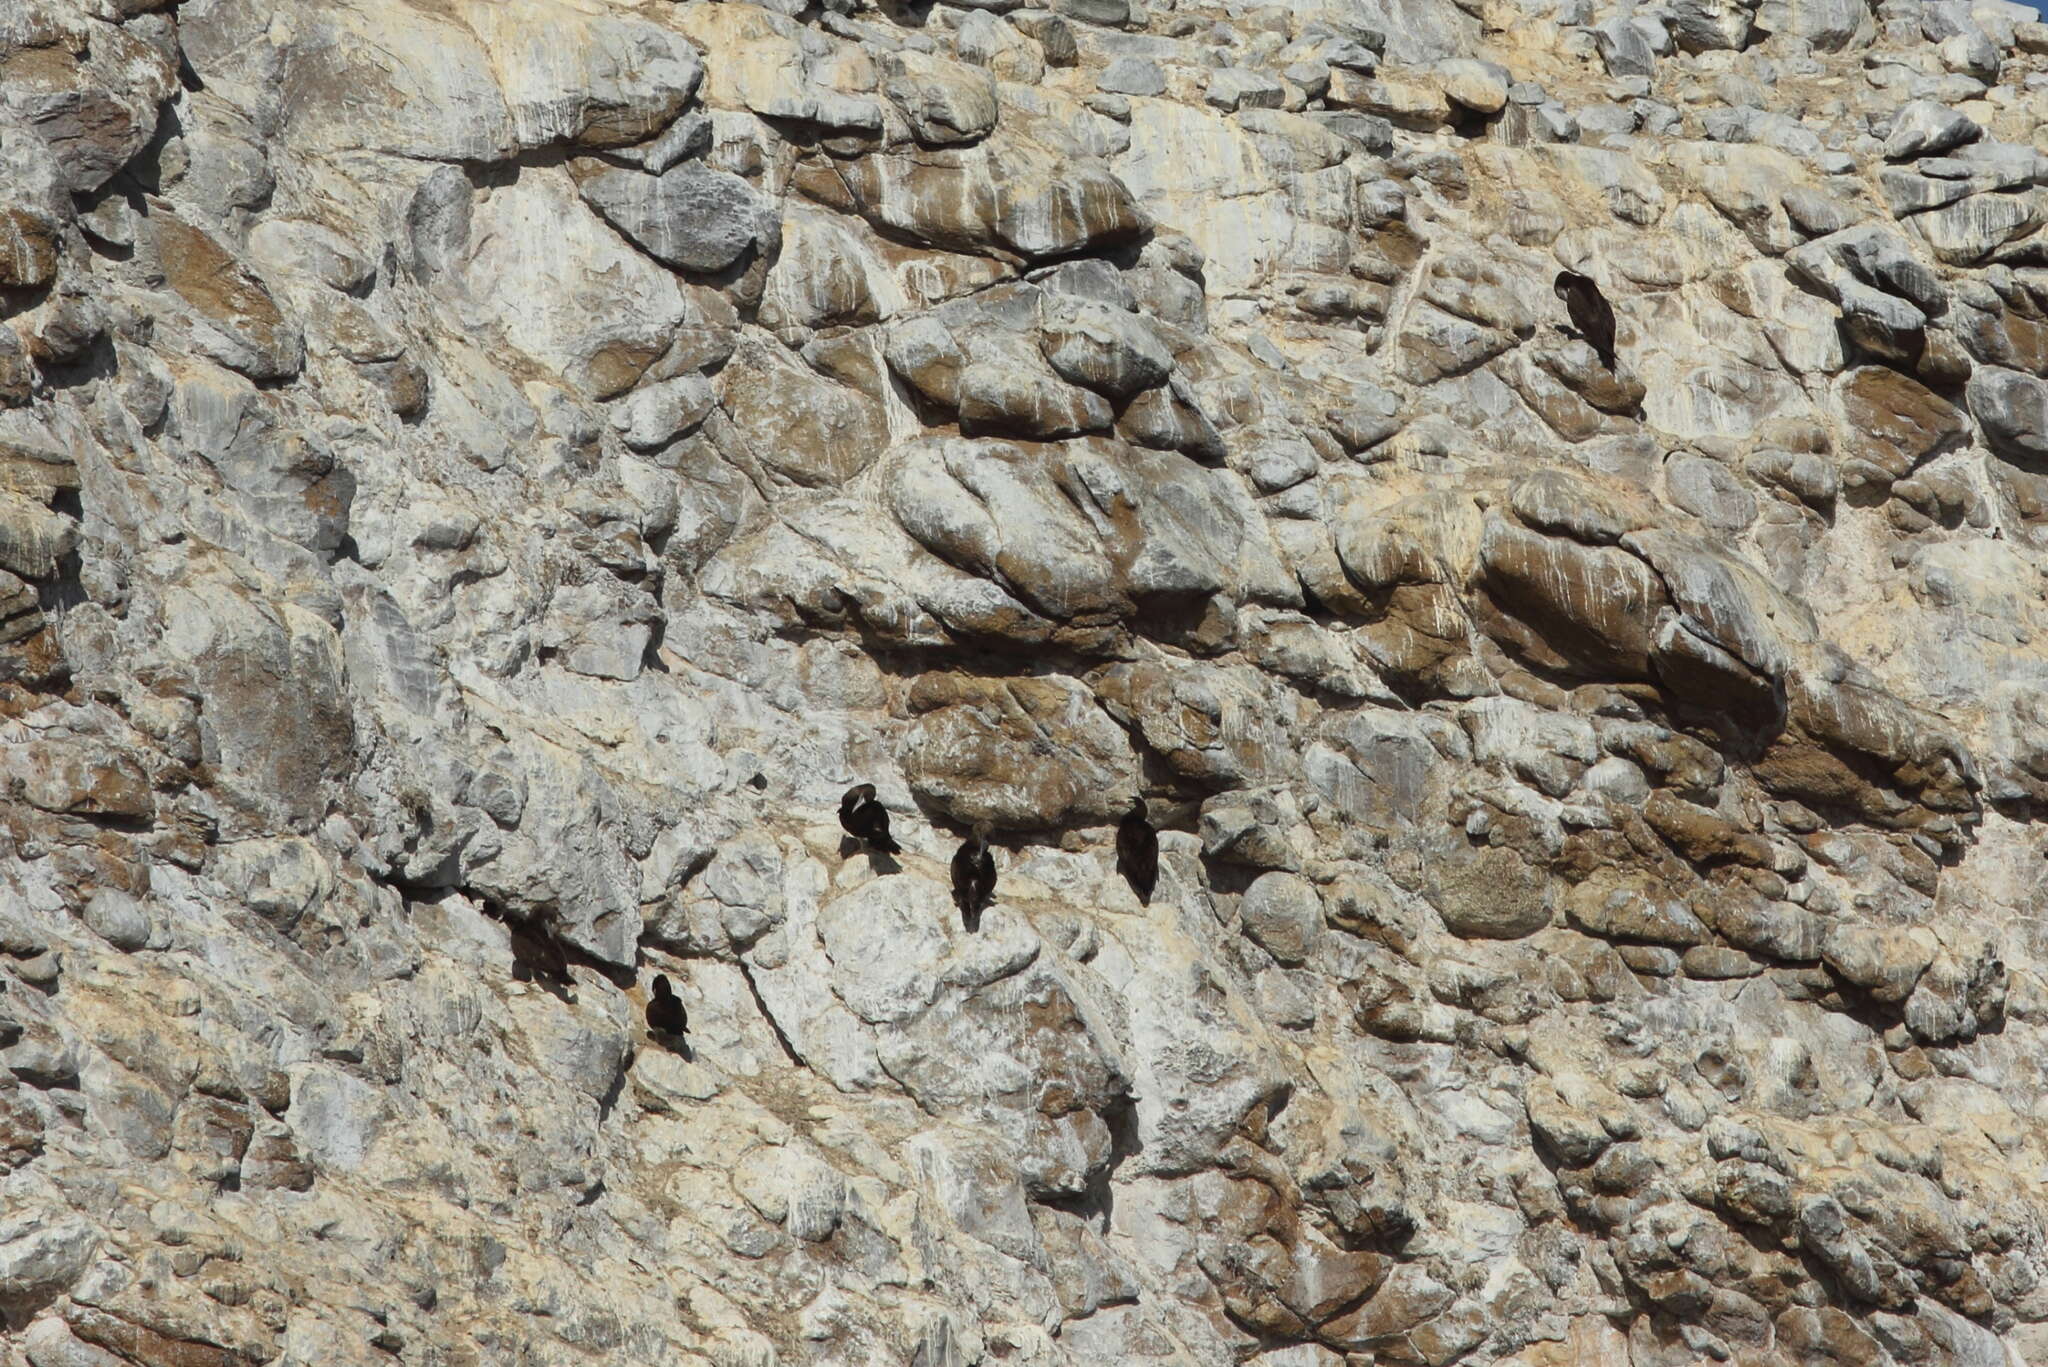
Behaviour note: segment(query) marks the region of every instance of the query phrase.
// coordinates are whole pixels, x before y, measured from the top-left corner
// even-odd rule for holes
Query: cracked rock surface
[[[2048,135],[2048,30],[2021,4],[1844,0],[974,0],[926,5],[630,0],[7,0],[0,4],[0,1367],[481,1367],[485,1364],[1326,1367],[2028,1367],[2048,1353]],[[1550,286],[1560,268],[1592,275],[1619,319],[1614,371],[1570,328]],[[1001,882],[972,933],[953,906],[947,862],[976,823],[992,828]],[[1114,825],[1141,793],[1161,829],[1159,886],[1143,905],[1114,870]],[[903,853],[872,857],[843,842],[834,808],[856,782],[875,783]],[[688,1044],[649,1037],[642,1015],[657,972],[688,1009]]]

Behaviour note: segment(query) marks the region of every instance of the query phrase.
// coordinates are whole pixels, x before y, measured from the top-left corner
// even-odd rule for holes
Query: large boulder
[[[1966,390],[1970,414],[1978,420],[1990,449],[2007,460],[2034,469],[2048,462],[2048,384],[2032,376],[1995,366],[1984,366],[1974,370]]]
[[[1293,603],[1299,597],[1236,475],[1199,468],[1177,454],[1146,451],[1102,441],[1074,442],[1055,447],[939,438],[909,444],[891,456],[890,502],[904,530],[939,557],[974,574],[997,579],[1043,614],[1058,620],[1130,616],[1142,605],[1196,604],[1215,595]]]
[[[1757,10],[1756,25],[1771,34],[1788,34],[1806,40],[1819,50],[1835,51],[1868,45],[1875,32],[1875,22],[1870,6],[1862,0],[1763,0]]]
[[[624,169],[602,169],[579,180],[577,190],[605,219],[649,254],[665,264],[693,272],[719,272],[754,254],[772,255],[779,238],[779,216],[775,206],[740,177],[689,161],[655,176]]]
[[[1138,765],[1128,737],[1079,685],[1051,678],[984,679],[950,673],[924,675],[913,687],[909,703],[918,716],[904,740],[902,760],[912,791],[961,826],[984,820],[1004,829],[1051,829],[1109,821],[1122,814],[1138,784]]]
[[[157,129],[159,105],[177,89],[176,71],[163,52],[113,24],[94,24],[91,42],[17,45],[0,39],[0,117],[40,138],[53,155],[68,190],[88,195],[101,187],[149,144]]]
[[[662,131],[691,100],[703,75],[703,63],[689,41],[667,28],[636,16],[591,11],[554,0],[509,6],[482,0],[462,0],[457,10],[482,43],[506,100],[515,138],[523,148],[566,143],[592,147],[616,147],[641,142]]]
[[[854,477],[880,457],[887,446],[888,426],[882,407],[857,389],[822,376],[782,348],[750,335],[745,338],[717,379],[718,401],[730,422],[733,442],[762,466],[770,482],[805,488],[837,486]]]
[[[159,204],[149,220],[156,256],[168,286],[192,311],[195,342],[209,356],[257,381],[276,381],[297,375],[305,357],[301,328],[286,316],[263,281],[214,237],[177,217],[167,205]]]
[[[137,648],[183,679],[198,708],[203,744],[223,787],[237,797],[236,807],[221,829],[224,836],[310,829],[324,819],[340,788],[350,780],[355,760],[355,726],[340,641],[329,623],[297,606],[260,600],[226,564],[183,566],[171,547],[151,559],[153,585],[123,624]],[[237,830],[252,821],[259,830]]]
[[[623,241],[579,203],[572,180],[563,171],[531,170],[480,199],[473,210],[460,266],[469,290],[502,324],[506,340],[593,397],[604,398],[629,390],[670,344],[688,313],[674,276]],[[552,282],[546,291],[532,288],[537,279]]]
[[[852,208],[880,228],[931,246],[966,252],[1005,252],[1034,261],[1135,242],[1152,224],[1122,182],[1099,162],[1065,156],[1027,138],[1000,128],[975,146],[908,150],[872,155],[832,166],[830,183],[811,181],[812,172],[800,171],[796,184],[819,199],[850,200]]]
[[[1864,438],[1854,449],[1862,482],[1880,478],[1885,483],[1906,477],[1923,463],[1963,442],[1968,432],[1962,411],[1915,379],[1889,367],[1865,366],[1848,371],[1836,384],[1836,395],[1846,424]],[[2038,387],[2038,382],[2011,372],[1988,368],[1980,371],[1969,387],[1971,410],[1990,432],[1999,419],[1985,414],[2008,412],[2021,391],[2005,387],[2003,375]],[[1979,412],[1980,393],[1987,408]]]

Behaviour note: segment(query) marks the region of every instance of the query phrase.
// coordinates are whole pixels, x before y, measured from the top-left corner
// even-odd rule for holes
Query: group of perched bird
[[[952,894],[966,930],[977,932],[982,911],[992,902],[997,882],[997,870],[987,822],[976,823],[951,860]],[[1137,797],[1120,821],[1116,838],[1116,869],[1146,906],[1157,884],[1159,843],[1143,797]],[[843,829],[869,851],[892,855],[902,851],[890,832],[889,811],[879,802],[874,784],[859,784],[844,793],[838,816]],[[687,1013],[666,974],[657,974],[644,1012],[649,1034],[689,1053],[682,1039],[687,1029]]]
[[[981,913],[992,901],[997,883],[997,870],[987,822],[976,823],[951,860],[952,895],[969,933],[978,930]],[[1554,294],[1566,305],[1574,330],[1590,344],[1609,373],[1616,369],[1614,312],[1595,281],[1572,270],[1560,271],[1553,284]],[[1159,845],[1144,799],[1139,795],[1118,824],[1115,865],[1143,904],[1148,904],[1157,881]],[[863,783],[850,788],[842,798],[838,815],[842,828],[868,851],[890,855],[902,853],[891,833],[888,810],[878,801],[876,785]],[[687,1014],[665,975],[656,975],[645,1015],[650,1033],[679,1042],[687,1026]]]
[[[953,897],[968,931],[978,930],[980,914],[994,898],[997,873],[987,822],[977,823],[950,861]],[[1158,840],[1143,797],[1137,797],[1119,824],[1116,841],[1116,867],[1143,904],[1148,904],[1158,878]],[[893,855],[902,851],[890,833],[888,811],[879,801],[873,784],[858,784],[843,795],[838,816],[843,829],[869,850]]]

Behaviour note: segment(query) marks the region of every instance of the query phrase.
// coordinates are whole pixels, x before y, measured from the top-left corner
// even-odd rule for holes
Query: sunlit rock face
[[[1308,0],[1259,8],[1154,0],[968,0],[960,6],[572,0],[0,0],[0,1367],[629,1366],[2017,1367],[2048,1362],[2048,140],[2048,28],[2018,4],[1840,0]],[[1560,270],[1592,277],[1619,323],[1610,368],[1553,293]],[[1141,796],[1161,834],[1149,901],[1118,873],[1115,827]],[[970,930],[947,864],[985,823],[1000,881]],[[902,852],[862,851],[834,811],[852,784],[873,783]],[[644,1025],[656,973],[688,1012],[681,1038]]]

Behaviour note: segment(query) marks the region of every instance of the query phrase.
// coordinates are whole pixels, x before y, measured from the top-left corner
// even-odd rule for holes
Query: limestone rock
[[[154,247],[170,288],[195,312],[195,341],[218,361],[259,381],[276,381],[296,375],[303,361],[304,344],[300,329],[288,320],[263,282],[203,231],[166,213],[150,218]]]
[[[1900,109],[1894,119],[1892,131],[1885,144],[1885,156],[1894,161],[1910,160],[1925,156],[1938,156],[1979,137],[1983,131],[1964,114],[1929,100],[1916,100]]]
[[[913,791],[964,826],[983,820],[1007,829],[1045,829],[1080,821],[1106,821],[1123,812],[1135,778],[1135,759],[1123,734],[1096,710],[1085,692],[1057,686],[1035,686],[1024,680],[995,683],[944,675],[920,680],[911,702],[919,718],[906,736],[903,761]],[[1044,754],[1036,739],[1050,731],[1069,737],[1071,750],[1057,757]]]
[[[703,273],[723,271],[751,253],[772,254],[779,235],[776,210],[739,177],[688,162],[652,177],[622,170],[602,170],[578,182],[578,193],[614,226],[655,259],[679,269]]]
[[[460,0],[17,0],[0,8],[0,1359],[46,1367],[551,1360],[1496,1367],[2011,1363],[2047,1360],[2039,870],[2048,776],[2039,582],[2048,534],[2042,26],[2003,0],[1205,6],[978,0],[954,8]],[[1549,287],[1561,268],[1594,274],[1619,315],[1615,366],[1571,330]],[[954,905],[945,863],[985,821],[999,882],[977,917]],[[1159,880],[1143,901],[1118,867],[1116,827],[1140,797],[1159,836]],[[859,848],[836,819],[851,786],[873,783],[900,850]],[[680,1034],[646,1026],[657,974],[688,1012]]]

